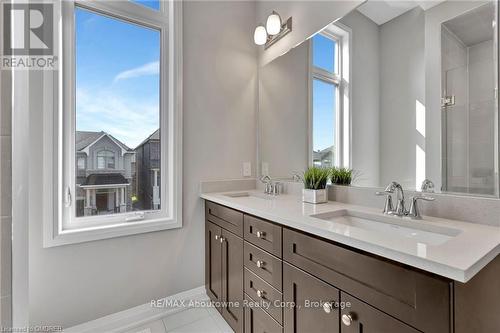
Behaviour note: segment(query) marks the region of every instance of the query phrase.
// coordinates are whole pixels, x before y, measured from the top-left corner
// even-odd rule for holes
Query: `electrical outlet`
[[[252,175],[251,166],[251,162],[244,162],[243,165],[243,176],[246,177],[250,177]]]
[[[261,169],[262,176],[268,176],[269,174],[269,166],[267,162],[262,162],[262,171]]]

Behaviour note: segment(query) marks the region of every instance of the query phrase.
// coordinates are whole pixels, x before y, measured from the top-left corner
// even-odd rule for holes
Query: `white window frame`
[[[351,112],[350,93],[352,84],[351,79],[351,59],[352,55],[350,51],[352,30],[350,28],[339,23],[334,23],[325,28],[320,34],[336,42],[336,64],[334,64],[335,72],[330,72],[321,68],[313,66],[313,42],[312,38],[310,39],[309,52],[309,123],[309,165],[313,167],[314,163],[313,158],[314,154],[313,143],[313,119],[314,115],[313,104],[313,84],[314,80],[319,80],[337,86],[335,99],[336,105],[336,124],[333,166],[344,167],[348,168],[352,164],[351,157]]]
[[[44,206],[47,212],[44,217],[44,247],[50,247],[182,227],[182,79],[182,2],[173,0],[161,1],[159,11],[131,1],[87,1],[62,1],[60,9],[61,17],[58,28],[60,42],[57,49],[60,61],[60,69],[55,77],[45,79],[56,87],[54,99],[58,103],[55,112],[44,117],[44,128],[49,129],[44,134],[46,152],[51,158],[45,159],[44,198]],[[108,16],[155,29],[160,31],[160,69],[160,127],[162,152],[161,157],[161,210],[119,213],[105,216],[76,217],[75,132],[75,88],[74,33],[75,29],[74,14],[75,6]]]

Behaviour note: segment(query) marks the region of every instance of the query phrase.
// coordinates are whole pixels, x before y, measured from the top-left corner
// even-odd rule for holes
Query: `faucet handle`
[[[260,181],[263,183],[267,183],[271,181],[271,179],[269,175],[264,175],[260,177]]]
[[[375,195],[380,196],[386,196],[386,199],[383,211],[384,214],[389,214],[393,212],[393,208],[391,192],[385,191],[377,191],[376,193],[375,191]]]
[[[421,195],[418,195],[413,197],[412,196],[410,208],[408,214],[409,217],[413,219],[421,219],[420,211],[419,211],[417,202],[419,201],[417,200],[430,201],[435,201],[434,197],[425,196]]]

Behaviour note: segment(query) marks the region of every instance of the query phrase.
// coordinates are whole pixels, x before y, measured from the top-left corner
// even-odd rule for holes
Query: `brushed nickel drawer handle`
[[[323,308],[324,312],[328,314],[332,312],[333,308],[332,303],[330,302],[326,302],[324,303],[323,304]]]
[[[263,267],[265,264],[265,262],[261,260],[257,260],[256,262],[256,266],[259,268],[263,268]]]
[[[264,239],[265,237],[265,235],[266,233],[262,231],[257,231],[256,234],[257,238]]]
[[[219,239],[220,243],[222,243],[226,240],[225,239],[224,237],[220,237]]]
[[[215,240],[219,240],[220,235],[219,237],[219,235],[215,235],[214,239],[215,237]]]
[[[266,291],[261,290],[257,290],[256,292],[258,297],[260,298],[264,298],[265,292]]]
[[[352,324],[353,320],[352,315],[350,314],[343,314],[341,318],[342,318],[342,321],[345,326],[350,326]]]

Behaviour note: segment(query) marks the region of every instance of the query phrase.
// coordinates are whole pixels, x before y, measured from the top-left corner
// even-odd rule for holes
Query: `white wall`
[[[308,85],[309,79],[309,40],[285,54],[260,68],[259,99],[260,149],[261,163],[268,163],[268,175],[274,178],[290,178],[293,172],[302,173],[308,166],[308,155],[309,89]]]
[[[11,299],[12,290],[11,286],[12,276],[11,253],[12,225],[12,208],[11,201],[12,197],[11,156],[11,144],[12,140],[11,131],[11,119],[10,94],[11,96],[10,81],[11,77],[10,72],[4,70],[0,70],[0,327],[9,327],[11,324]]]
[[[270,48],[265,50],[261,47],[260,60],[262,66],[288,51],[327,26],[334,21],[344,16],[364,1],[362,0],[336,1],[290,1],[268,0],[257,0],[257,11],[256,24],[264,24],[269,14],[274,10],[279,13],[283,21],[292,16],[293,21],[292,32],[276,43]]]
[[[406,189],[415,189],[416,177],[416,149],[417,145],[425,150],[425,138],[416,130],[416,114],[417,102],[425,106],[425,71],[424,49],[425,45],[424,32],[424,11],[419,6],[380,26],[380,80],[381,84],[380,111],[380,153],[380,180],[383,185],[397,179]]]
[[[352,45],[351,49],[352,55],[352,96],[351,100],[352,106],[351,114],[352,128],[352,140],[351,144],[352,158],[352,168],[359,174],[354,183],[357,186],[379,186],[379,156],[380,152],[379,145],[379,122],[380,112],[379,108],[380,100],[380,73],[379,26],[356,10],[344,17],[339,22],[352,29]]]
[[[242,161],[250,161],[255,167],[255,121],[257,53],[252,37],[255,21],[255,2],[194,2],[184,2],[184,60],[183,206],[184,226],[179,229],[52,248],[42,249],[42,186],[42,160],[43,156],[42,133],[41,86],[40,76],[35,73],[33,86],[37,88],[30,97],[31,107],[30,121],[31,131],[30,189],[29,212],[30,216],[29,267],[30,325],[60,325],[67,327],[148,302],[152,299],[172,294],[202,285],[204,281],[204,219],[203,202],[198,196],[200,180],[211,179],[241,178]]]

